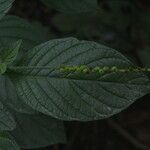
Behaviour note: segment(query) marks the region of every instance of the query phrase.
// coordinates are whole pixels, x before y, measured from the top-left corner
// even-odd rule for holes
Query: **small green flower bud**
[[[133,67],[129,67],[127,70],[130,72],[134,71],[133,70]]]
[[[110,68],[106,66],[104,67],[103,68],[104,71],[108,71],[109,69]]]
[[[68,71],[74,71],[74,67],[72,66],[67,66],[66,69]]]
[[[65,69],[64,68],[60,68],[59,71],[61,72],[65,72]]]
[[[96,68],[92,69],[92,72],[99,72],[100,67],[94,67]]]
[[[82,71],[79,66],[78,68],[77,66],[76,71],[81,72],[82,72]]]
[[[114,66],[110,69],[114,72],[115,72],[119,69],[115,66]]]
[[[124,73],[128,71],[125,69],[121,69],[118,71]]]
[[[81,68],[79,69],[84,70],[86,68],[88,67],[84,65],[83,65],[79,67]]]
[[[139,70],[140,69],[136,68],[135,67],[134,72],[139,72]]]
[[[81,72],[86,73],[89,71],[87,68],[86,68]]]
[[[105,72],[103,69],[99,69],[98,71],[100,74]]]
[[[147,68],[141,68],[141,71],[145,72],[146,70],[147,72]]]

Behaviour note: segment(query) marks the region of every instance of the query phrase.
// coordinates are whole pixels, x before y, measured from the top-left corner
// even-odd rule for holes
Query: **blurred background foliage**
[[[62,38],[72,36],[84,40],[95,41],[113,48],[119,51],[140,66],[150,66],[150,1],[146,0],[90,0],[87,6],[81,5],[83,0],[73,0],[66,4],[69,5],[59,5],[58,0],[32,0],[28,1],[24,0],[16,0],[10,14],[16,15],[26,19],[32,22],[40,22],[47,32],[49,32],[49,39],[58,38]],[[116,116],[111,120],[103,120],[85,123],[73,122],[66,122],[66,127],[68,138],[68,145],[54,145],[46,149],[48,150],[72,150],[76,149],[87,150],[100,150],[98,149],[107,150],[133,150],[140,149],[146,150],[148,146],[150,147],[150,106],[149,95],[148,95],[138,101],[127,110]]]

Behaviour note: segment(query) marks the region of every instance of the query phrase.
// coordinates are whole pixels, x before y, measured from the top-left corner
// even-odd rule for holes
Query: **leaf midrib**
[[[146,85],[146,83],[141,84],[143,83],[127,83],[121,82],[107,81],[103,81],[91,79],[82,79],[70,78],[72,77],[68,78],[62,77],[48,76],[50,77],[44,76],[38,76],[40,75],[36,76],[32,75],[26,75],[18,74],[14,73],[16,74],[14,74],[9,75],[8,73],[8,76],[14,76],[14,78],[17,76],[25,77],[26,78],[30,78],[28,77],[35,79],[35,78],[46,79],[48,78],[49,80],[49,78],[62,80],[77,81],[84,82],[82,81],[91,82],[98,82],[106,84],[117,84],[121,85],[119,84],[123,85],[127,85],[140,86],[138,85],[145,86],[149,86],[150,88],[150,81],[148,81]],[[133,81],[131,80],[130,80],[128,81]],[[138,79],[137,77],[136,79]],[[135,78],[134,79],[135,81]]]

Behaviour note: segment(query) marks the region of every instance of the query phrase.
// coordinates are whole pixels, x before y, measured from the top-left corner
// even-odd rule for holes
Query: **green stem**
[[[150,66],[148,69],[147,67],[143,68],[137,67],[121,68],[114,66],[110,67],[106,66],[102,67],[97,66],[92,68],[87,66],[82,65],[78,66],[72,66],[62,65],[55,69],[62,73],[77,72],[86,74],[93,73],[105,73],[110,72],[114,73],[113,72],[121,73],[138,72],[150,72]],[[31,70],[35,69],[40,70],[45,69],[50,70],[54,68],[47,66],[15,66],[13,67],[9,67],[8,69],[12,71],[16,71]]]
[[[9,67],[10,70],[22,70],[27,69],[25,70],[36,69],[52,69],[52,67],[44,66],[46,67],[42,66],[18,66],[14,67]]]

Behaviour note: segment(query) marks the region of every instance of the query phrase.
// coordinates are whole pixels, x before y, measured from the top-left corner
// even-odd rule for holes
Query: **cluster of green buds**
[[[62,65],[59,67],[59,71],[62,72],[75,72],[86,73],[90,72],[90,70],[87,66],[83,65],[77,66],[70,66]]]
[[[62,72],[66,73],[67,72],[72,72],[87,73],[101,73],[99,74],[111,72],[113,73],[114,72],[120,73],[133,72],[150,72],[150,68],[145,68],[135,67],[123,68],[119,68],[115,66],[110,67],[106,66],[102,67],[97,66],[92,68],[93,67],[84,66],[86,65],[72,66],[62,65],[59,67],[59,71]]]

